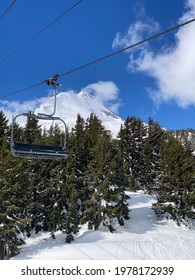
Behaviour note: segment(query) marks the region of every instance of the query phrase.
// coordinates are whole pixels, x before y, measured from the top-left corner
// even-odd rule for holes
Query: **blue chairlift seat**
[[[64,148],[60,146],[49,146],[33,144],[28,144],[14,143],[14,144],[12,147],[12,154],[16,157],[32,158],[47,159],[62,159],[67,157],[68,155],[68,151]]]
[[[39,159],[64,159],[68,156],[68,152],[66,148],[66,125],[64,121],[58,117],[54,117],[42,114],[40,115],[41,114],[36,115],[31,113],[25,113],[18,115],[14,118],[13,117],[12,126],[11,139],[10,143],[12,155],[16,157],[21,157],[30,159],[34,158]],[[57,120],[62,122],[64,126],[64,138],[63,145],[61,146],[41,145],[34,143],[33,144],[27,143],[15,143],[14,138],[14,125],[16,120],[19,116],[23,116],[28,117],[45,120]]]

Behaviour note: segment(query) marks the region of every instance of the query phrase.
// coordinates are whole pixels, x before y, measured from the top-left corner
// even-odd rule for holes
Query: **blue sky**
[[[0,63],[0,96],[5,95],[40,82],[57,73],[61,74],[124,47],[195,17],[195,0],[105,0],[84,0],[49,28],[16,53]],[[83,89],[92,92],[104,102],[107,106],[124,119],[129,115],[139,117],[146,122],[149,116],[168,129],[195,128],[195,22],[187,26],[141,46],[120,54],[71,74],[60,78],[59,82],[63,84],[62,91],[73,90],[77,93]],[[21,0],[16,2],[0,22],[0,60],[41,30],[67,9],[74,5],[79,0],[35,0],[31,1]],[[8,116],[21,108],[28,110],[35,105],[37,99],[45,97],[49,94],[47,86],[42,85],[33,89],[0,100],[0,109],[5,111]],[[6,0],[0,2],[1,15],[12,1]]]

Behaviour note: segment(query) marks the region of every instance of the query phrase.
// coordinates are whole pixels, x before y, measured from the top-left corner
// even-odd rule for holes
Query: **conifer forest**
[[[13,157],[10,150],[10,143],[11,127],[2,110],[0,116],[0,259],[4,259],[5,250],[9,251],[9,258],[19,253],[19,247],[23,242],[23,236],[30,237],[32,230],[36,232],[48,230],[55,239],[55,232],[59,230],[64,233],[64,241],[68,243],[74,241],[75,235],[83,224],[87,224],[90,230],[96,230],[102,227],[107,227],[112,234],[118,225],[124,226],[126,220],[131,219],[131,212],[127,203],[127,190],[142,190],[150,194],[156,194],[158,202],[153,205],[155,213],[160,217],[165,216],[174,220],[179,225],[184,223],[187,227],[189,221],[195,219],[195,130],[168,131],[162,128],[160,124],[149,118],[147,125],[139,118],[129,116],[122,125],[117,138],[112,138],[111,133],[104,128],[100,120],[92,113],[86,121],[78,114],[75,127],[67,132],[67,147],[69,154],[66,159],[58,160],[48,160],[17,158]],[[35,119],[29,118],[24,128],[15,123],[14,127],[16,142],[58,145],[63,137],[63,133],[57,125],[51,126],[49,130],[42,129]]]

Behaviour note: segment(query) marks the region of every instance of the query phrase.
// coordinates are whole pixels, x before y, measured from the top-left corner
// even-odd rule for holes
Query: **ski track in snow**
[[[129,201],[131,211],[130,218],[126,223],[125,227],[118,227],[115,233],[111,233],[105,228],[95,231],[89,231],[85,224],[81,229],[74,242],[68,245],[64,241],[64,236],[61,232],[56,233],[56,239],[52,239],[48,233],[40,233],[31,237],[26,240],[26,244],[22,246],[21,253],[12,259],[19,260],[23,259],[50,260],[63,260],[67,259],[71,260],[75,259],[80,260],[120,260],[124,259],[135,260],[189,260],[195,259],[195,230],[190,230],[183,226],[179,227],[173,221],[161,220],[156,217],[152,208],[152,205],[156,200],[154,196],[148,195],[141,192],[128,192],[131,198]]]

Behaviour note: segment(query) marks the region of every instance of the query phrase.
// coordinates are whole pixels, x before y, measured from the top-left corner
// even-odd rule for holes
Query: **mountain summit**
[[[114,138],[118,134],[120,127],[123,122],[123,120],[119,117],[106,108],[101,100],[100,100],[86,91],[82,91],[76,94],[73,90],[68,92],[62,92],[57,95],[57,101],[56,99],[57,104],[55,116],[59,117],[65,121],[69,130],[74,127],[76,122],[77,116],[79,113],[85,120],[89,117],[91,113],[95,114],[102,122],[106,129],[110,131]],[[35,110],[35,114],[40,113],[51,114],[53,110],[53,106],[54,98],[50,96],[47,101],[41,104],[40,107]]]

